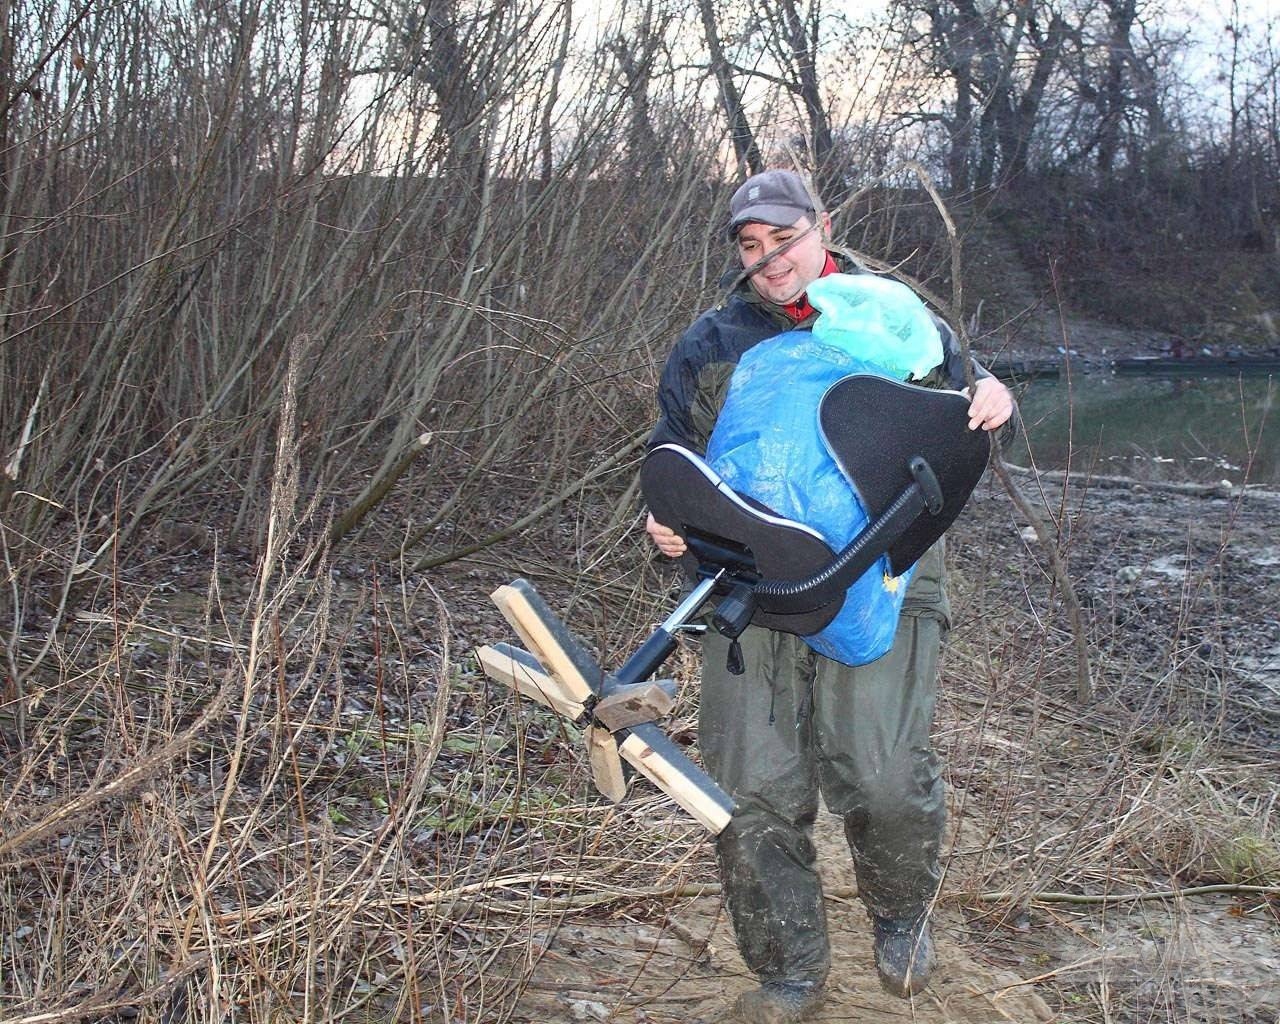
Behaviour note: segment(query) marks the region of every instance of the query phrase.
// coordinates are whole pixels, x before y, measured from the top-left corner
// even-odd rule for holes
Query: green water
[[[1040,378],[1019,386],[1019,401],[1028,437],[1011,451],[1010,460],[1026,466],[1031,456],[1040,469],[1064,469],[1148,480],[1243,483],[1280,485],[1280,419],[1274,412],[1280,380],[1270,375],[1163,376],[1152,374],[1134,375],[1095,371],[1056,379]]]

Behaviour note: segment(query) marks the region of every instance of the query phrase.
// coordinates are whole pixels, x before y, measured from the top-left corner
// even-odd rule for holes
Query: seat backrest
[[[870,520],[874,520],[913,483],[909,462],[918,455],[928,462],[943,489],[944,503],[939,515],[923,513],[887,548],[894,576],[903,574],[951,525],[984,472],[991,451],[987,432],[968,430],[968,400],[959,392],[928,389],[864,373],[839,379],[821,399],[818,420],[825,446],[853,487]],[[680,533],[690,547],[681,561],[692,576],[704,565],[727,566],[742,576],[774,580],[803,580],[829,566],[837,554],[812,526],[779,515],[729,486],[700,456],[680,446],[666,443],[651,450],[643,463],[640,480],[644,497],[656,520]],[[754,623],[809,637],[823,629],[839,613],[846,591],[832,582],[805,593],[803,600],[760,597]]]
[[[908,464],[915,455],[924,457],[940,483],[944,499],[942,511],[936,515],[922,514],[888,550],[893,575],[904,573],[952,525],[983,475],[990,458],[991,442],[987,431],[968,429],[968,399],[959,392],[926,388],[867,374],[854,374],[840,380],[827,391],[820,403],[819,424],[827,449],[855,489],[869,517],[874,520],[913,482]]]
[[[700,456],[678,445],[664,444],[650,451],[641,468],[641,487],[653,517],[685,538],[689,548],[681,563],[692,577],[704,565],[727,566],[747,578],[803,579],[828,566],[835,554],[818,533],[806,525],[776,515],[732,490]],[[844,598],[843,588],[817,589],[799,608],[794,601],[784,606],[762,598],[752,621],[756,624],[805,636],[820,631],[836,615]]]

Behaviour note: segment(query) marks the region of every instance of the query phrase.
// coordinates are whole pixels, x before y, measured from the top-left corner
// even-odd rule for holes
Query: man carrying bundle
[[[830,962],[824,907],[812,838],[819,797],[842,819],[855,865],[859,894],[872,918],[875,965],[885,988],[905,999],[925,988],[934,962],[928,917],[939,881],[939,852],[945,816],[941,766],[930,741],[940,645],[949,625],[941,540],[915,564],[888,652],[866,664],[853,665],[816,653],[801,637],[752,625],[741,634],[731,660],[729,639],[709,629],[704,637],[699,741],[707,769],[737,804],[731,823],[717,838],[717,859],[740,953],[761,984],[740,997],[725,1020],[764,1024],[801,1021],[820,1005]],[[844,271],[825,244],[832,224],[797,173],[772,169],[749,179],[731,198],[729,229],[745,273],[726,301],[701,315],[678,341],[664,367],[659,393],[660,418],[650,444],[676,443],[701,454],[707,452],[739,362],[747,351],[782,332],[811,329],[820,315],[807,294],[815,280]],[[950,327],[922,309],[939,362],[910,376],[911,384],[966,390],[964,359]],[[1013,398],[1005,386],[975,363],[968,427],[1013,432]],[[649,515],[647,532],[664,556],[679,557],[686,549],[681,536]]]

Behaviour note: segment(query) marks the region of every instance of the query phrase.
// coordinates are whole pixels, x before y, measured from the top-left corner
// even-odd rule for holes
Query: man
[[[740,636],[742,675],[728,671],[728,640],[709,629],[703,644],[700,743],[709,772],[736,802],[734,818],[717,839],[717,856],[728,907],[742,956],[762,984],[739,998],[727,1019],[753,1024],[783,1024],[803,1019],[820,1004],[830,960],[812,830],[820,792],[830,810],[843,818],[862,899],[872,917],[876,966],[884,987],[904,998],[919,992],[928,982],[933,956],[927,916],[940,878],[938,861],[945,811],[940,765],[930,743],[940,643],[949,625],[941,540],[917,564],[891,651],[873,663],[855,668],[817,655],[799,637],[752,626]],[[810,327],[816,315],[805,296],[812,281],[841,269],[824,244],[831,227],[798,174],[772,169],[749,179],[731,198],[729,231],[746,275],[724,303],[702,314],[678,341],[665,366],[659,390],[660,419],[650,444],[673,442],[704,453],[734,370],[745,350],[784,331]],[[976,381],[969,410],[970,429],[1012,428],[1013,400],[1007,388],[975,364]],[[966,388],[963,357],[950,328],[934,317],[945,356],[922,383],[932,387]],[[663,555],[676,558],[686,550],[682,538],[649,515],[647,531]]]

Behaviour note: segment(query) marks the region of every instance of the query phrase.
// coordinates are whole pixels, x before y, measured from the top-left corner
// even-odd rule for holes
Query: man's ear
[[[821,237],[824,241],[831,239],[832,225],[832,221],[829,212],[823,210],[820,216],[820,233]]]

